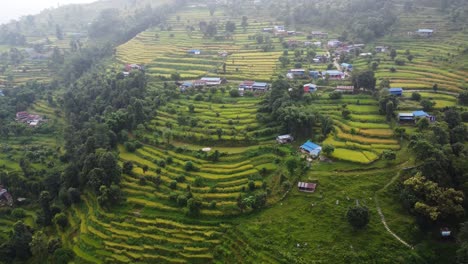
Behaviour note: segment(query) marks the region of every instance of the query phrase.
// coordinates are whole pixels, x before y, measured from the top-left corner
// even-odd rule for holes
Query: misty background
[[[95,0],[17,0],[13,1],[2,1],[0,11],[0,24],[6,23],[13,19],[17,19],[22,16],[29,15],[34,15],[47,8],[56,7],[60,5],[72,4],[79,3],[89,3],[97,1]]]

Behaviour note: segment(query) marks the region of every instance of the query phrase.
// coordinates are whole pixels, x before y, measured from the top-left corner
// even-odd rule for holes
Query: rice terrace
[[[0,26],[0,239],[0,263],[403,263],[468,263],[468,222],[466,216],[468,187],[468,6],[464,0],[339,0],[335,1],[223,0],[98,0],[60,6],[16,19]]]

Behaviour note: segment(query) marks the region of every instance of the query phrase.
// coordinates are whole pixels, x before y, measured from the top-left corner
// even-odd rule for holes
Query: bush
[[[370,218],[369,211],[367,207],[356,206],[351,208],[347,211],[347,219],[350,224],[356,229],[360,229],[366,226],[369,222]]]
[[[396,59],[395,62],[396,65],[401,66],[405,65],[405,60],[401,59]]]
[[[203,99],[203,95],[201,94],[196,94],[194,98],[195,101],[202,101]]]
[[[127,142],[124,143],[124,145],[126,149],[129,152],[133,152],[131,153],[135,152],[136,148],[135,144],[132,142],[127,141]]]
[[[56,224],[62,228],[63,228],[67,227],[68,223],[68,220],[65,214],[64,213],[60,213],[56,215],[55,214],[54,220],[53,220],[55,224]]]
[[[463,112],[461,114],[461,118],[463,122],[468,122],[468,111]]]
[[[73,204],[75,203],[79,203],[81,200],[80,193],[78,189],[70,187],[67,191],[68,200]]]
[[[171,181],[169,185],[170,188],[172,189],[176,189],[177,187],[177,181]]]
[[[330,93],[329,96],[330,99],[335,99],[333,100],[337,99],[341,99],[342,97],[342,93],[338,92],[335,91],[335,92]]]
[[[129,161],[125,161],[123,164],[123,169],[122,167],[123,173],[130,175],[131,175],[132,171],[134,166],[133,167],[133,162]]]
[[[411,100],[418,101],[422,100],[421,99],[421,95],[417,92],[413,92],[411,96]]]
[[[185,182],[186,179],[184,175],[180,175],[176,177],[176,181],[179,183],[181,183]]]
[[[187,171],[192,171],[196,170],[196,168],[191,161],[187,161],[184,166],[184,169]]]
[[[239,97],[240,95],[238,89],[231,89],[229,92],[230,96],[233,97]]]
[[[26,217],[26,212],[21,208],[16,208],[11,211],[11,216],[13,216],[15,218],[20,219]]]
[[[54,261],[54,263],[59,264],[67,264],[73,260],[75,255],[73,251],[69,249],[62,248],[58,248],[60,249],[55,250],[53,257]]]
[[[423,108],[424,111],[432,111],[435,105],[435,102],[433,102],[427,99],[423,99],[420,103]]]

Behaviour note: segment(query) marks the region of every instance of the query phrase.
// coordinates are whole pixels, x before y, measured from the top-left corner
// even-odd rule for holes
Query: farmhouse
[[[294,140],[293,136],[289,135],[291,134],[287,134],[285,135],[281,135],[276,138],[276,140],[279,144],[283,144],[293,142]]]
[[[416,32],[417,35],[424,37],[430,37],[432,36],[434,31],[431,29],[418,29]]]
[[[298,187],[299,191],[313,193],[315,191],[317,184],[315,183],[299,182],[298,183]]]
[[[400,123],[410,123],[408,122],[414,123],[415,118],[414,117],[413,113],[399,113],[398,115],[398,119]]]
[[[33,127],[37,126],[39,123],[43,121],[42,117],[40,115],[32,114],[27,113],[29,112],[22,111],[24,112],[17,112],[16,115],[16,121],[18,122],[25,123]]]
[[[308,140],[307,142],[300,146],[300,148],[301,152],[305,153],[313,157],[318,157],[322,149],[322,147]]]
[[[304,89],[304,93],[309,93],[318,91],[317,90],[317,85],[310,83],[309,84],[305,84],[303,87]]]
[[[12,206],[13,204],[13,200],[12,196],[8,193],[7,189],[4,188],[3,185],[0,185],[0,206],[9,205],[7,206]]]
[[[391,95],[401,96],[403,92],[403,88],[389,88],[388,91],[389,91]]]
[[[350,93],[354,92],[354,86],[337,86],[335,90],[337,92]]]
[[[329,46],[327,47],[334,48],[335,48],[341,45],[341,41],[335,40],[331,40],[329,41],[328,41],[327,45]]]
[[[360,53],[359,56],[362,57],[367,57],[372,56],[372,53]]]
[[[305,69],[290,69],[288,72],[287,77],[290,79],[292,79],[296,77],[305,77]]]
[[[386,52],[388,48],[384,46],[376,46],[375,48],[375,52],[380,53]]]
[[[328,37],[328,33],[319,31],[312,31],[310,36],[313,38],[326,38]]]
[[[263,30],[262,31],[266,33],[273,33],[273,28],[263,28]]]
[[[200,55],[201,53],[201,51],[197,49],[193,49],[186,52],[189,54],[196,55]]]
[[[268,90],[269,88],[269,84],[267,83],[262,82],[248,81],[247,80],[240,83],[238,89],[240,94],[241,94],[242,96],[245,91],[258,92],[264,92]]]
[[[319,71],[309,71],[309,75],[310,77],[315,79],[319,78],[319,73],[320,75]]]
[[[221,78],[217,77],[205,77],[201,78],[201,81],[205,81],[207,86],[213,86],[222,84],[223,80]]]
[[[435,117],[430,115],[424,111],[420,110],[416,111],[415,112],[414,110],[413,115],[415,119],[425,118],[429,119],[430,122],[434,122],[435,121]]]
[[[328,75],[330,80],[339,80],[344,79],[345,76],[343,72],[336,70],[328,70],[326,71],[322,71],[321,73],[323,78],[326,78],[327,74]]]
[[[351,64],[345,63],[343,63],[340,65],[343,70],[346,70],[351,71],[353,67]]]
[[[138,64],[126,64],[125,67],[125,71],[128,72],[132,71],[133,70],[144,70],[144,67]]]

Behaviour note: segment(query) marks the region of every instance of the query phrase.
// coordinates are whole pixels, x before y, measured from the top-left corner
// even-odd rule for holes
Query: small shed
[[[337,86],[335,90],[336,92],[349,93],[355,92],[354,91],[354,86]]]
[[[336,70],[328,70],[326,71],[322,71],[322,77],[324,78],[328,75],[330,79],[334,80],[338,80],[343,79],[345,75],[344,74],[343,72]]]
[[[280,144],[290,143],[294,141],[294,137],[293,136],[289,134],[284,134],[286,135],[281,135],[276,138],[276,141]]]
[[[449,228],[445,227],[443,228],[441,228],[441,235],[443,238],[447,238],[451,236],[451,232]]]
[[[403,88],[389,88],[388,91],[389,91],[391,95],[401,96],[403,92]]]
[[[429,37],[433,35],[434,30],[430,29],[418,29],[416,32],[417,35],[425,37]]]
[[[315,183],[302,182],[298,182],[298,187],[299,191],[313,193],[315,191],[317,184]]]
[[[201,81],[205,81],[207,86],[209,86],[220,85],[222,82],[221,78],[217,77],[205,77],[201,78]]]
[[[304,93],[316,92],[317,90],[317,85],[310,83],[309,84],[305,84],[303,87],[304,89]]]
[[[194,55],[200,55],[201,53],[201,51],[197,49],[191,49],[193,50],[189,50],[187,53]]]
[[[429,119],[430,122],[434,122],[435,121],[435,117],[431,115],[430,115],[424,111],[420,110],[416,111],[414,111],[413,114],[416,120],[417,119],[421,118],[425,118]]]

